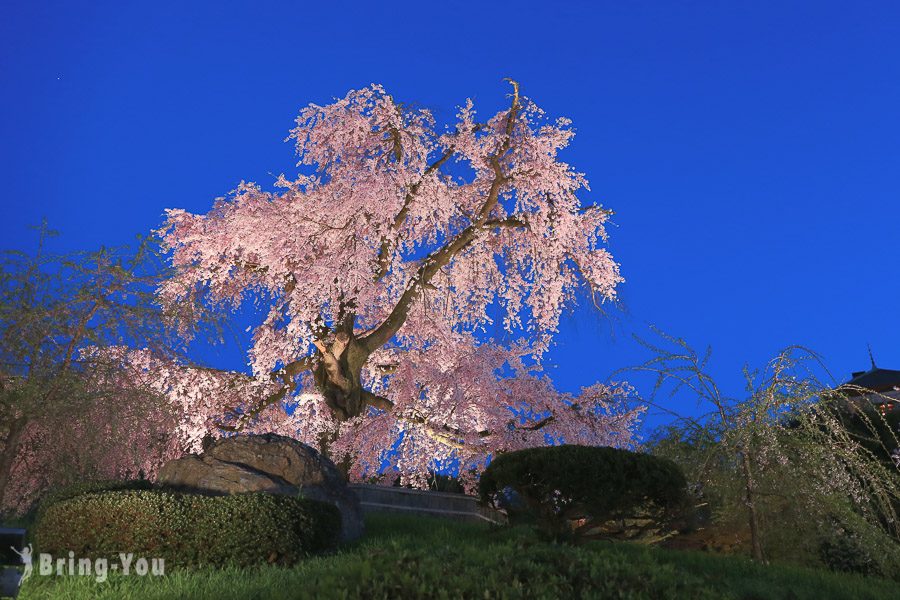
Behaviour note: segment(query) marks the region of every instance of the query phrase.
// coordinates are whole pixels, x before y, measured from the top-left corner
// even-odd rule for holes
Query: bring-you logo
[[[34,575],[43,576],[77,576],[92,577],[99,583],[105,582],[112,571],[127,576],[163,576],[165,572],[165,560],[161,558],[136,557],[133,553],[119,553],[115,559],[76,557],[74,552],[70,551],[67,556],[58,557],[48,553],[38,553],[35,557],[31,544],[19,550],[12,549],[19,555],[24,566],[19,583],[20,585]]]

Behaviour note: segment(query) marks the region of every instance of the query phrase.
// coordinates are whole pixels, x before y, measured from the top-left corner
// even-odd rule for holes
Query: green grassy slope
[[[403,599],[408,598],[498,598],[733,599],[900,599],[900,585],[890,581],[782,566],[765,567],[741,558],[658,549],[622,543],[591,543],[578,548],[544,543],[528,529],[492,529],[486,526],[404,516],[379,515],[369,518],[366,539],[331,556],[312,558],[293,568],[264,567],[260,569],[176,572],[161,577],[113,577],[101,584],[88,577],[34,577],[22,587],[20,599],[45,598],[75,600],[92,598],[137,600],[201,598],[236,599],[327,598]]]

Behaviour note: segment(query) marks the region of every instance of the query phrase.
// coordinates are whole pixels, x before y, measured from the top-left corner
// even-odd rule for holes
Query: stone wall
[[[358,495],[363,513],[378,512],[391,512],[495,523],[506,523],[507,517],[504,512],[480,506],[476,497],[460,494],[424,491],[405,488],[358,484],[348,486]]]

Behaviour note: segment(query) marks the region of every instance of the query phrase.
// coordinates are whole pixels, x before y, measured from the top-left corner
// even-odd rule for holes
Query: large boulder
[[[347,541],[361,537],[364,528],[359,501],[333,462],[309,446],[287,437],[273,434],[259,435],[241,435],[224,438],[212,443],[201,455],[188,455],[164,464],[159,473],[158,480],[160,484],[190,491],[217,494],[230,494],[250,492],[266,492],[279,494],[300,495],[307,498],[329,502],[338,507],[342,516],[342,540]]]

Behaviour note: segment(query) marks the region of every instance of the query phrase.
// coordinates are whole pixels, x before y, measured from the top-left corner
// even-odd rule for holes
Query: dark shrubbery
[[[147,490],[88,493],[47,506],[36,526],[34,540],[39,551],[65,557],[72,550],[79,557],[118,557],[119,552],[130,552],[146,558],[164,558],[167,566],[245,566],[263,563],[293,564],[303,557],[332,548],[339,538],[341,525],[338,509],[331,504],[295,497],[260,493],[225,496],[211,496]]]
[[[479,485],[482,501],[496,506],[503,497],[515,496],[519,506],[509,510],[511,522],[534,519],[542,529],[554,537],[600,537],[648,540],[661,537],[688,506],[687,484],[681,471],[673,462],[648,455],[607,447],[564,445],[529,449],[498,455],[483,473]]]
[[[883,575],[876,561],[872,559],[869,552],[859,540],[849,536],[839,535],[834,535],[823,540],[819,546],[820,559],[825,566],[834,571],[857,573],[864,575]]]

